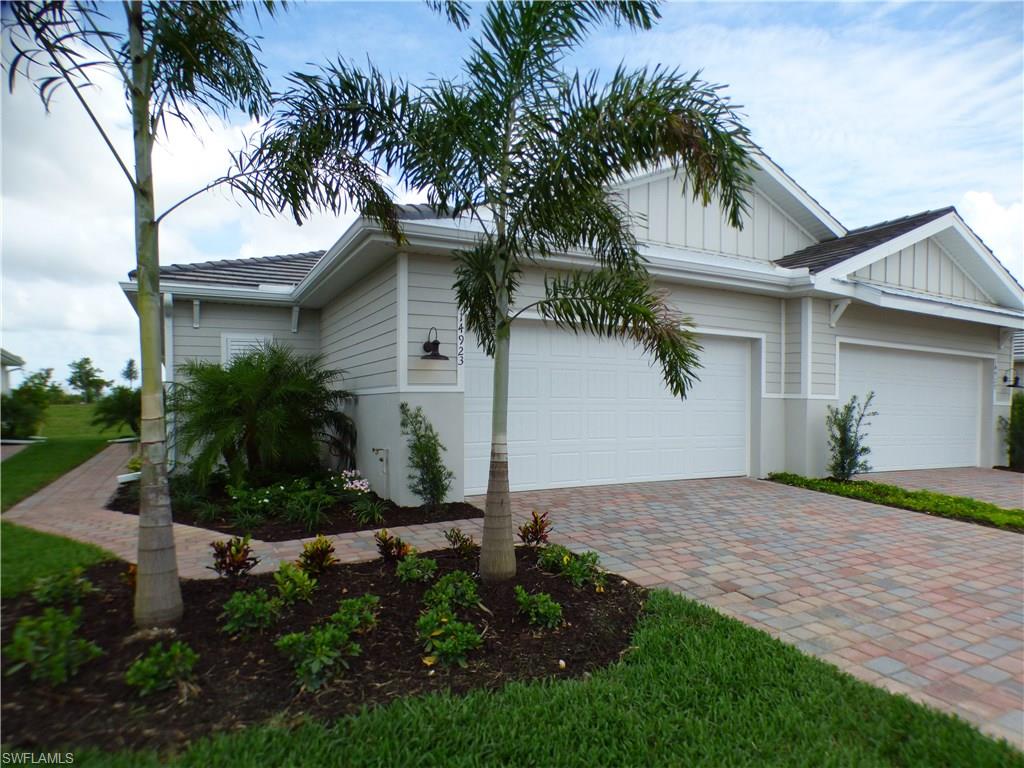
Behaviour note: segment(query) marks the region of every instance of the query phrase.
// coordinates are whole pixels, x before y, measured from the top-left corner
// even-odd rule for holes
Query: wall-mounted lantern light
[[[1005,386],[1012,388],[1024,388],[1021,382],[1020,376],[1014,375],[1012,369],[1002,376],[1002,380]]]
[[[447,356],[440,354],[439,350],[440,344],[436,327],[432,327],[428,332],[427,340],[423,343],[422,348],[427,354],[422,355],[420,359],[437,360],[449,360]],[[431,334],[433,334],[433,340],[431,340]]]

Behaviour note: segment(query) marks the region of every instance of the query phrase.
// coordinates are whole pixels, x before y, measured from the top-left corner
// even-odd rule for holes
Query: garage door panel
[[[872,409],[878,412],[866,429],[866,443],[872,450],[867,460],[876,471],[951,467],[976,465],[979,457],[980,381],[980,361],[975,358],[844,344],[840,348],[840,402],[847,402],[853,394],[862,400],[870,390],[875,392]]]
[[[704,339],[702,378],[684,403],[670,395],[662,381],[659,368],[652,368],[642,351],[614,340],[575,335],[539,325],[521,323],[513,330],[510,384],[510,486],[515,490],[707,476],[741,475],[747,472],[746,440],[750,414],[747,402],[749,341],[712,338]],[[475,348],[466,355],[466,493],[479,493],[486,489],[489,442],[491,361]],[[525,396],[517,387],[530,381],[529,377],[516,378],[517,367],[526,367],[536,374],[536,395]],[[689,454],[696,449],[704,454],[696,463]],[[516,427],[521,422],[530,422],[532,429]],[[488,386],[479,383],[482,374]]]

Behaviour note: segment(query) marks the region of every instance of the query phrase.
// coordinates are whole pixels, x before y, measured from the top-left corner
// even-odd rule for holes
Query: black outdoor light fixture
[[[449,360],[447,356],[440,354],[439,350],[440,344],[436,327],[432,327],[428,332],[427,340],[423,343],[422,348],[427,354],[422,355],[420,359],[437,360]],[[431,334],[433,334],[433,340],[431,340]]]
[[[1020,380],[1020,376],[1013,375],[1009,374],[1004,374],[1002,378],[1004,385],[1010,388],[1024,388]]]

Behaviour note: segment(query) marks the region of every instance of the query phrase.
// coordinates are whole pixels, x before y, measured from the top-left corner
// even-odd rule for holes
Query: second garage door
[[[702,376],[685,401],[672,397],[662,382],[660,371],[633,345],[564,332],[532,322],[521,322],[513,328],[510,382],[509,429],[510,487],[520,490],[747,474],[748,468],[750,344],[746,340],[702,336]],[[475,348],[467,350],[465,362],[465,493],[469,495],[486,491],[490,446],[492,361]]]
[[[839,376],[840,380],[839,397],[842,404],[854,395],[861,399],[870,391],[876,392],[873,407],[878,413],[865,430],[871,454],[866,458],[875,471],[971,466],[978,464],[981,372],[981,360],[974,358],[917,352],[894,349],[844,344],[840,348]]]

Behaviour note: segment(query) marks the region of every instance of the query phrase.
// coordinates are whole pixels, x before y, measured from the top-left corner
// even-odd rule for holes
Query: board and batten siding
[[[407,276],[408,285],[407,346],[408,383],[411,386],[437,385],[454,387],[457,383],[456,337],[458,314],[453,290],[454,276],[454,263],[451,258],[411,253],[408,257]],[[450,360],[423,360],[423,345],[432,328],[436,329],[442,354]]]
[[[730,226],[720,203],[714,199],[706,207],[693,200],[689,192],[684,192],[683,183],[669,172],[619,188],[619,195],[634,216],[634,230],[639,240],[695,250],[713,252],[760,260],[775,260],[817,242],[757,189],[751,194],[749,210],[743,215],[743,229]]]
[[[274,342],[290,346],[300,353],[313,355],[320,353],[320,323],[318,309],[303,309],[300,313],[297,332],[292,334],[292,308],[201,301],[199,309],[199,328],[194,327],[194,310],[192,300],[175,298],[173,306],[174,364],[176,372],[185,361],[196,360],[222,364],[222,334],[271,337]]]
[[[993,303],[962,270],[934,238],[929,238],[862,268],[854,273],[852,277],[870,283],[892,286],[923,293],[987,304]]]
[[[977,323],[934,317],[858,304],[849,305],[834,328],[829,327],[829,304],[827,300],[815,299],[812,315],[813,394],[832,395],[836,394],[836,338],[841,337],[903,346],[954,350],[962,354],[996,355],[999,350],[999,328]],[[843,377],[840,369],[837,376]]]
[[[397,274],[395,261],[390,262],[359,281],[322,308],[320,316],[320,337],[325,366],[343,370],[345,387],[358,392],[368,388],[397,386],[397,345],[398,341]]]

